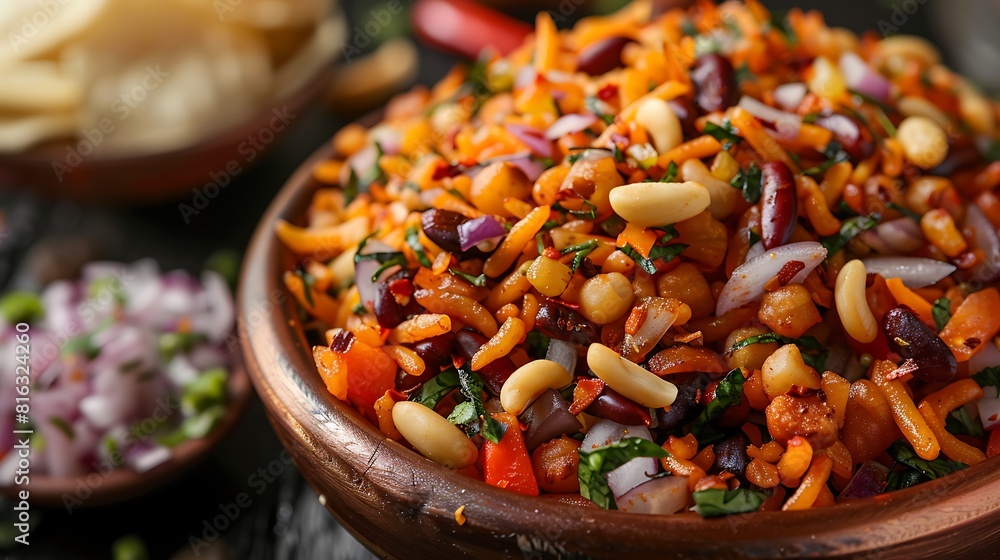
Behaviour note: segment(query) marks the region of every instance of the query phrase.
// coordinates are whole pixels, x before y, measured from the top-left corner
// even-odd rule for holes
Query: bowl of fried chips
[[[170,199],[221,174],[232,176],[256,160],[293,124],[297,114],[323,90],[346,31],[341,14],[326,0],[95,0],[88,2],[5,0],[0,9],[0,84],[0,187],[29,188],[43,195],[90,201],[138,203]]]

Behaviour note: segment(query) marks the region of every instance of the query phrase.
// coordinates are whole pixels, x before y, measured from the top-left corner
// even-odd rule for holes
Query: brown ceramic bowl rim
[[[341,482],[378,506],[402,502],[413,508],[442,531],[452,529],[440,538],[471,543],[463,534],[494,537],[496,544],[482,541],[479,545],[571,555],[624,557],[631,550],[683,556],[708,554],[740,557],[881,555],[890,552],[923,557],[931,540],[939,547],[968,547],[976,539],[955,541],[958,530],[978,532],[982,539],[995,538],[1000,504],[1000,459],[995,458],[943,478],[874,498],[795,512],[764,512],[709,519],[690,514],[652,516],[568,505],[553,500],[518,495],[457,474],[388,439],[348,405],[328,394],[317,372],[292,299],[285,296],[281,276],[294,259],[272,233],[278,219],[301,224],[312,195],[318,186],[312,178],[312,168],[331,154],[327,144],[311,156],[286,183],[259,224],[244,260],[238,304],[240,339],[250,375],[276,429],[291,436],[283,441],[308,479],[313,469],[326,469],[348,479]],[[385,555],[387,538],[359,524],[337,495],[322,495],[321,501],[371,549]],[[467,522],[461,526],[454,522],[454,512],[462,505]],[[261,302],[279,302],[270,314],[260,315]]]
[[[206,458],[211,452],[232,430],[242,417],[253,393],[246,369],[239,355],[234,355],[234,364],[230,367],[227,383],[227,402],[226,412],[211,432],[204,437],[185,441],[174,447],[168,460],[142,474],[127,468],[116,469],[105,473],[91,472],[69,477],[54,477],[31,473],[29,485],[23,486],[7,485],[0,487],[0,493],[15,499],[21,490],[29,491],[28,503],[32,506],[55,508],[65,507],[70,512],[79,508],[108,505],[140,497],[149,493],[174,479]]]

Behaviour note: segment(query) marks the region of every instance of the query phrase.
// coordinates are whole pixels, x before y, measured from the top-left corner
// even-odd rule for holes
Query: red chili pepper
[[[412,282],[406,278],[400,278],[394,280],[389,283],[388,288],[393,295],[400,297],[410,297],[414,292]]]
[[[506,426],[506,431],[498,443],[485,441],[481,450],[484,480],[489,484],[526,495],[535,496],[539,495],[539,490],[527,449],[516,417],[508,413],[496,413],[493,418]]]
[[[493,47],[501,54],[507,54],[523,44],[525,39],[532,31],[532,27],[525,23],[488,8],[467,0],[419,0],[413,7],[411,21],[417,37],[435,47],[474,61],[486,47]]]
[[[597,97],[603,101],[609,101],[618,97],[618,86],[614,84],[609,83],[600,89],[597,93]]]
[[[578,415],[591,405],[596,398],[604,391],[605,384],[602,380],[595,378],[584,378],[579,379],[573,393],[573,401],[569,407],[569,412],[574,415]]]
[[[789,260],[782,268],[777,275],[777,280],[780,286],[786,286],[799,272],[805,268],[805,264],[801,261],[797,260]]]
[[[991,458],[997,455],[1000,455],[1000,429],[994,428],[990,433],[989,439],[986,450],[986,454],[987,458]]]

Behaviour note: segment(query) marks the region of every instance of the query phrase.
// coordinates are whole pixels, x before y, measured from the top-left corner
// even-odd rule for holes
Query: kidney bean
[[[484,258],[485,254],[480,249],[473,247],[466,251],[462,251],[458,231],[459,226],[469,220],[460,213],[445,210],[432,208],[424,212],[421,217],[421,223],[424,233],[437,245],[446,251],[467,258]]]
[[[586,345],[601,341],[600,333],[596,325],[585,318],[580,313],[549,301],[541,303],[535,319],[535,325],[538,330],[551,338],[567,341],[575,344]]]
[[[412,348],[421,358],[425,364],[425,375],[435,375],[444,367],[452,365],[453,341],[454,343],[455,334],[450,332],[413,343]]]
[[[735,79],[733,67],[727,58],[715,53],[709,53],[698,57],[689,73],[696,87],[695,103],[705,112],[721,111],[735,104],[737,100],[738,90]]]
[[[701,133],[697,130],[696,121],[698,116],[693,101],[686,97],[682,97],[668,101],[668,105],[681,122],[683,133],[687,136],[699,136]]]
[[[501,390],[504,383],[517,368],[513,361],[508,356],[502,356],[476,372],[482,377],[488,392],[494,396],[499,396]],[[458,353],[467,360],[471,360],[474,355],[488,339],[480,334],[470,329],[463,329],[455,333],[454,342]]]
[[[415,376],[407,374],[401,368],[397,373],[395,383],[395,389],[400,392],[407,393],[420,385],[429,378],[425,372],[425,376]]]
[[[389,329],[394,328],[404,321],[406,317],[404,307],[397,302],[394,295],[390,290],[387,282],[379,282],[376,288],[376,296],[374,302],[374,313],[378,322],[381,327]]]
[[[909,309],[901,306],[888,311],[883,317],[882,326],[890,348],[905,359],[912,359],[918,367],[912,374],[921,380],[944,382],[950,381],[957,375],[957,360],[945,343]]]
[[[651,417],[647,408],[643,407],[606,386],[602,392],[585,411],[590,415],[609,420],[626,425],[644,425],[648,427],[651,425]]]
[[[870,132],[855,120],[849,116],[837,113],[833,113],[819,118],[815,121],[816,125],[827,129],[833,132],[834,138],[853,159],[865,159],[874,153],[875,146]]]
[[[701,394],[710,381],[708,374],[701,372],[684,372],[669,375],[668,380],[677,386],[678,393],[674,402],[667,408],[657,410],[658,426],[657,430],[666,433],[674,432],[683,425],[695,419],[701,409],[700,404]]]
[[[949,147],[948,154],[943,162],[936,167],[927,171],[927,174],[935,176],[946,177],[950,176],[958,171],[972,167],[979,164],[983,161],[982,155],[975,145],[963,137]]]
[[[714,424],[722,429],[735,428],[742,425],[746,420],[750,412],[749,400],[742,397],[740,403],[731,406],[714,419]],[[716,398],[716,390],[720,380],[716,380],[709,383],[702,394],[701,404],[706,406]]]
[[[734,474],[743,482],[745,482],[745,471],[750,459],[747,454],[747,449],[750,443],[748,437],[742,433],[738,433],[715,444],[713,448],[715,455],[715,460],[712,467],[712,472],[716,472],[727,471]]]
[[[633,40],[626,37],[615,36],[604,39],[588,45],[582,49],[578,58],[577,69],[593,76],[604,74],[622,65],[621,55],[624,47]]]
[[[784,163],[777,161],[763,163],[761,167],[762,175],[761,235],[763,245],[766,250],[782,245],[787,242],[794,228],[797,217],[797,200],[793,176],[791,172]]]

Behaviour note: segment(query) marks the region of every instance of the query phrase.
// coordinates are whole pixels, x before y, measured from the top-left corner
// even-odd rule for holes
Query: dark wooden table
[[[111,543],[122,535],[139,534],[154,558],[249,558],[329,558],[351,560],[371,557],[324,509],[293,467],[283,461],[283,452],[265,419],[259,401],[254,401],[241,425],[204,463],[168,486],[145,497],[118,506],[73,511],[48,510],[35,513],[30,547],[0,549],[7,558],[97,559],[110,557]],[[179,268],[198,271],[207,257],[218,249],[243,249],[265,207],[293,170],[351,116],[336,116],[325,107],[315,107],[296,118],[291,132],[262,163],[245,171],[203,210],[185,221],[177,202],[137,208],[82,207],[66,202],[36,200],[8,189],[0,191],[0,207],[9,220],[5,236],[0,235],[0,290],[38,287],[31,270],[47,270],[46,259],[66,262],[88,250],[91,257],[130,261],[145,257],[155,257],[164,269]],[[836,2],[765,0],[767,6],[784,10],[794,5],[825,10],[828,22],[858,30],[878,27],[880,21],[890,21],[896,8],[915,1],[840,0]],[[456,59],[421,48],[419,82],[429,84],[442,77]],[[345,1],[351,24],[363,28],[377,2]],[[899,32],[927,34],[930,11],[923,7],[899,26]],[[0,547],[10,545],[11,509],[0,503]],[[217,521],[223,511],[234,511],[233,504],[245,500],[230,523]]]

